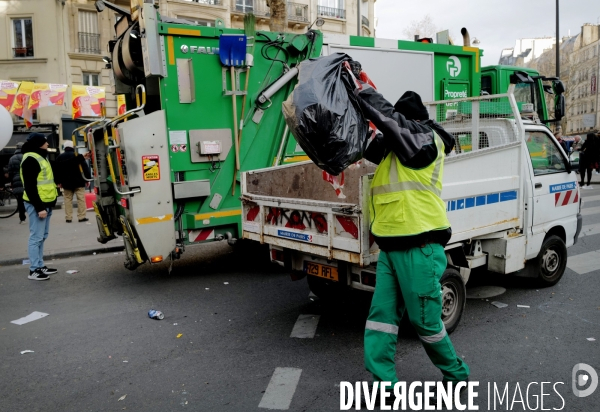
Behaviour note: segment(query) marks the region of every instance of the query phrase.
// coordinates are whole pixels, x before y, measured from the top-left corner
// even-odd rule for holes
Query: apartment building
[[[567,134],[584,133],[596,129],[600,126],[599,93],[597,81],[600,74],[600,39],[599,35],[600,25],[585,24],[574,42],[573,49],[568,62],[569,68],[569,76],[568,83],[569,93],[567,97],[567,123],[566,130]]]
[[[116,116],[116,98],[113,94],[112,70],[106,68],[103,57],[108,55],[108,41],[114,38],[114,27],[120,16],[107,8],[99,14],[94,0],[0,0],[0,33],[5,33],[0,38],[0,79],[21,81],[26,80],[42,83],[54,83],[102,86],[106,88],[107,99],[106,106],[108,116]],[[319,29],[325,32],[351,35],[374,36],[374,0],[298,0],[288,2],[288,32],[304,32],[319,17],[323,18],[325,24]],[[251,12],[257,16],[257,30],[268,30],[270,12],[265,0],[159,0],[159,12],[167,17],[188,19],[207,26],[214,26],[217,20],[227,27],[242,28],[244,14]],[[35,114],[34,122],[45,123],[60,123],[61,118],[71,116],[68,98],[66,106],[42,108]],[[130,8],[130,2],[125,0],[114,0],[110,2],[126,9]]]

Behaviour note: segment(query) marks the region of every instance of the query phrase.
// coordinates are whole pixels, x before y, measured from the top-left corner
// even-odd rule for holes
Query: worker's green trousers
[[[380,252],[376,275],[376,286],[366,326],[364,343],[365,349],[365,368],[372,373],[375,381],[398,383],[395,364],[395,358],[398,328],[401,319],[406,309],[410,321],[417,332],[426,352],[434,365],[441,370],[446,381],[464,381],[469,375],[469,366],[457,356],[441,319],[442,301],[440,280],[447,264],[444,248],[438,244],[425,244],[424,246],[401,251]]]

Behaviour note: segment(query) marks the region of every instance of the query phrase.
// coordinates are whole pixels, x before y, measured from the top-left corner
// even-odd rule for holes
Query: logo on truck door
[[[459,59],[455,56],[450,56],[449,59],[446,64],[447,70],[451,77],[456,77],[460,74],[461,70],[461,64]]]

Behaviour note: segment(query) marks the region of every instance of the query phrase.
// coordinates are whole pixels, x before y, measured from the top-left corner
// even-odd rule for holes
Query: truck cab
[[[558,78],[550,78],[542,76],[536,70],[522,67],[497,65],[483,67],[481,71],[481,95],[491,95],[505,93],[511,81],[511,77],[518,73],[524,78],[529,77],[532,82],[520,82],[516,84],[515,93],[514,93],[519,109],[523,109],[523,104],[531,104],[540,121],[545,124],[561,120],[564,115],[564,87]],[[552,102],[554,109],[554,119],[550,119],[548,108],[550,102]]]

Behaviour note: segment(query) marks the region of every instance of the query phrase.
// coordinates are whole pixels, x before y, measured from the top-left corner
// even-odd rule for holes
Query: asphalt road
[[[364,370],[362,340],[370,294],[351,292],[341,302],[327,303],[311,297],[305,280],[292,282],[284,272],[258,262],[255,254],[235,254],[227,244],[214,244],[187,251],[169,274],[166,266],[143,266],[133,273],[122,266],[122,255],[109,254],[45,262],[60,271],[45,283],[27,280],[27,266],[0,267],[0,411],[259,411],[288,399],[290,411],[340,411],[340,381],[370,381],[370,375]],[[596,270],[581,274],[568,269],[558,286],[541,290],[525,280],[484,273],[474,274],[468,288],[490,285],[506,287],[506,293],[490,299],[469,299],[460,326],[451,336],[457,351],[471,367],[471,381],[479,382],[478,410],[532,410],[540,400],[544,381],[544,408],[568,411],[600,411],[600,388],[586,398],[576,398],[571,388],[573,367],[583,361],[600,374],[600,264]],[[408,381],[439,381],[441,375],[430,362],[414,334],[404,328],[398,342],[397,368],[400,379]],[[571,258],[600,249],[600,233],[586,236],[568,252]],[[305,321],[317,327],[313,338],[289,337],[300,315],[311,315]],[[494,403],[486,391],[495,384],[502,391],[508,382],[510,402]],[[34,311],[50,314],[46,317],[21,326],[9,323]],[[584,205],[589,210],[600,206],[600,188],[584,192],[584,198],[599,198]],[[600,223],[600,214],[594,213],[584,216],[584,226],[589,229]],[[158,321],[147,317],[148,309],[162,310],[166,319]],[[269,386],[276,370],[284,384]],[[502,310],[490,304],[494,299],[510,305]],[[68,275],[66,270],[80,270]]]

